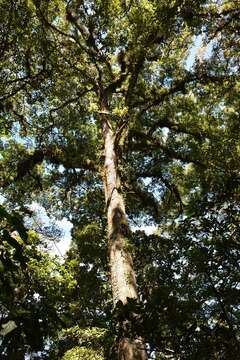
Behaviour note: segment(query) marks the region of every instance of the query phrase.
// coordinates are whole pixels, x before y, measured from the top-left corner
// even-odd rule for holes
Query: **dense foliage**
[[[127,319],[128,332],[145,339],[149,359],[235,359],[240,351],[239,274],[239,213],[240,157],[239,94],[240,8],[237,0],[170,0],[96,0],[69,1],[61,0],[1,0],[0,50],[1,58],[0,89],[0,178],[1,190],[0,225],[0,350],[2,359],[19,360],[31,355],[31,359],[115,359],[117,351],[116,340],[124,336],[123,324]],[[119,191],[123,196],[130,225],[137,231],[127,234],[126,250],[132,254],[140,301],[131,300],[125,305],[120,302],[113,308],[109,277],[106,203],[104,197],[104,140],[102,135],[101,116],[107,116],[110,127],[115,135],[115,147],[120,182]],[[40,204],[51,218],[58,219],[66,218],[73,224],[71,247],[63,259],[48,252],[48,245],[61,235],[55,227],[36,224],[32,203]],[[155,226],[154,234],[148,235],[142,230],[145,225]],[[109,102],[107,111],[101,107],[103,100]]]

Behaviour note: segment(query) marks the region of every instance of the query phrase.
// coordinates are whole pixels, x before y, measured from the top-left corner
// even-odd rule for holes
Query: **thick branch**
[[[140,201],[144,209],[145,208],[151,208],[153,211],[153,217],[158,221],[161,215],[160,210],[159,203],[153,194],[146,190],[141,188],[139,184],[136,181],[134,182],[131,181],[131,184],[129,184],[125,181],[123,182],[123,186],[129,193],[130,194],[134,194]]]
[[[134,143],[132,140],[131,145],[132,149],[142,151],[146,149],[150,150],[161,149],[166,155],[172,159],[180,160],[185,163],[192,163],[201,167],[207,167],[201,161],[194,159],[190,156],[186,154],[182,154],[177,152],[174,150],[169,148],[165,145],[162,144],[159,140],[148,134],[135,130],[131,130],[131,134],[133,138],[141,140],[140,142]]]
[[[6,187],[16,181],[22,181],[26,175],[29,175],[34,169],[36,165],[41,164],[45,160],[54,164],[58,165],[62,165],[66,168],[77,168],[95,172],[98,170],[93,160],[88,159],[84,159],[79,157],[74,158],[74,156],[70,156],[65,152],[60,153],[53,148],[49,147],[45,149],[37,149],[33,154],[29,155],[24,159],[19,161],[17,168],[17,174],[13,180],[1,183],[1,188]]]
[[[177,81],[169,88],[164,88],[160,94],[153,94],[152,98],[147,98],[142,100],[135,103],[134,102],[134,107],[138,107],[139,106],[144,105],[139,114],[139,116],[140,116],[145,113],[149,109],[162,103],[167,97],[185,89],[186,84],[190,83],[196,79],[195,77],[189,75],[185,78],[181,80]]]
[[[37,10],[40,16],[40,17],[45,25],[53,30],[58,33],[58,34],[71,39],[74,40],[75,43],[79,44],[79,42],[77,38],[76,37],[61,30],[57,27],[49,22],[46,18],[41,10],[40,5],[38,2],[38,1],[35,0],[34,2]]]
[[[229,75],[228,76],[220,75],[222,76],[208,74],[203,68],[199,68],[199,73],[195,74],[188,73],[185,78],[175,81],[172,86],[168,88],[163,88],[158,94],[156,91],[152,91],[152,96],[143,99],[134,103],[133,106],[136,107],[143,106],[139,112],[138,116],[141,117],[144,113],[152,108],[152,107],[160,105],[164,100],[173,95],[179,92],[185,92],[185,86],[193,82],[199,82],[199,84],[205,85],[211,83],[217,83],[221,84],[226,80],[231,80],[233,76]]]
[[[155,131],[159,128],[163,128],[165,127],[172,131],[179,133],[187,134],[192,136],[198,140],[203,140],[203,139],[208,137],[208,135],[206,132],[202,131],[192,131],[188,129],[185,125],[173,122],[166,118],[162,119],[158,120],[160,121],[155,122],[153,126],[150,129],[148,133],[151,137],[153,135]]]
[[[62,104],[55,108],[52,108],[49,112],[51,116],[53,113],[58,111],[59,110],[64,108],[69,105],[78,101],[81,97],[90,92],[94,90],[93,88],[89,88],[91,89],[86,89],[81,92],[78,92],[76,97],[71,98],[64,102]]]
[[[36,74],[32,76],[28,75],[21,78],[12,80],[12,83],[20,81],[21,83],[22,81],[21,85],[16,88],[11,92],[7,94],[3,94],[3,95],[4,96],[0,97],[0,101],[4,101],[14,96],[20,91],[26,88],[28,85],[31,86],[31,81],[37,80],[40,76],[44,74],[44,69],[43,69]],[[11,82],[6,82],[7,84],[11,84]]]
[[[151,178],[155,178],[160,179],[167,189],[170,190],[171,195],[174,195],[179,204],[179,209],[181,214],[183,210],[183,204],[181,196],[177,186],[174,184],[173,184],[165,178],[160,170],[160,169],[153,168],[153,169],[141,171],[136,173],[136,178],[144,178],[148,177]]]
[[[89,159],[84,159],[79,157],[75,157],[70,155],[65,152],[65,153],[59,155],[56,151],[56,154],[52,148],[46,150],[45,155],[45,159],[50,162],[54,164],[57,164],[62,165],[66,168],[77,168],[91,171],[95,172],[98,171],[98,168],[94,161]]]
[[[142,51],[139,56],[137,60],[135,65],[132,66],[132,73],[129,80],[129,83],[125,98],[126,105],[128,106],[130,105],[133,92],[137,83],[138,77],[142,68],[144,64],[145,59],[145,55]]]

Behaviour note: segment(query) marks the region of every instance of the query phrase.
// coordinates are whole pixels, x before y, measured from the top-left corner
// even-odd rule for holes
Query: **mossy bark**
[[[114,306],[120,301],[126,306],[128,299],[138,299],[136,280],[131,256],[126,247],[126,239],[130,231],[127,219],[123,197],[121,193],[121,185],[118,173],[118,161],[115,146],[115,137],[108,120],[107,108],[103,106],[101,116],[105,149],[104,178],[105,197],[106,201],[108,228],[108,243],[112,290]],[[144,344],[141,337],[130,338],[128,333],[124,335],[119,341],[118,346],[118,360],[146,360],[147,356]]]

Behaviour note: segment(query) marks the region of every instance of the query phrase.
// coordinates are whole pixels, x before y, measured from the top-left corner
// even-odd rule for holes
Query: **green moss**
[[[65,352],[64,356],[60,359],[63,360],[80,360],[82,359],[87,360],[85,359],[92,360],[104,360],[104,358],[102,350],[98,349],[99,350],[95,350],[84,347],[75,347]]]

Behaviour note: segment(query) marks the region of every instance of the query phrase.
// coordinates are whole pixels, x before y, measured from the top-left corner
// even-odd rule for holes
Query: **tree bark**
[[[109,255],[111,278],[111,282],[114,307],[120,301],[123,305],[127,305],[128,299],[138,299],[136,280],[131,256],[126,247],[126,240],[130,232],[125,209],[124,200],[120,189],[121,185],[118,173],[118,161],[115,146],[115,137],[108,119],[108,110],[106,104],[103,104],[101,110],[101,116],[105,149],[104,180],[105,197],[107,214],[108,230],[108,241]],[[140,336],[132,338],[126,331],[118,342],[118,360],[147,360],[147,355],[144,343]]]

